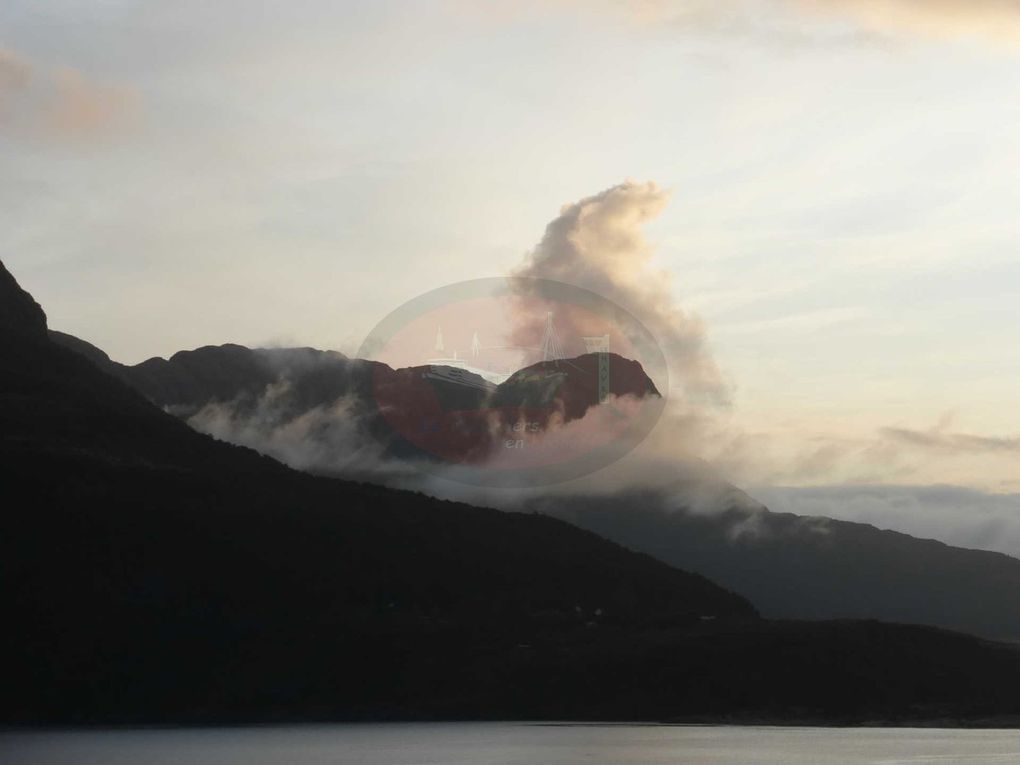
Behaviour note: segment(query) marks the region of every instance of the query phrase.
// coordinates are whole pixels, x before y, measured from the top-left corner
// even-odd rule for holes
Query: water
[[[484,724],[416,724],[295,726],[254,728],[32,732],[7,732],[0,734],[0,761],[5,765],[139,765],[335,765],[342,762],[364,765],[658,765],[909,765],[964,763],[968,765],[1020,763],[1020,730],[850,729],[609,725]]]

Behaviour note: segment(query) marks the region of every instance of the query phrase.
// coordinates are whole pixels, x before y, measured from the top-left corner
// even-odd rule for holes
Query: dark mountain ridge
[[[12,337],[29,337],[38,339],[46,335],[47,325],[46,315],[41,307],[30,294],[23,290],[11,274],[0,263],[0,299],[0,333]]]
[[[100,367],[134,387],[158,406],[190,415],[211,403],[226,403],[263,394],[267,386],[286,380],[306,390],[304,408],[331,404],[339,397],[351,394],[371,399],[374,388],[392,384],[393,377],[402,373],[417,381],[430,371],[459,372],[455,367],[428,365],[394,369],[380,362],[352,359],[336,351],[323,351],[312,348],[250,348],[234,344],[202,347],[173,354],[169,359],[154,357],[133,366],[112,361],[101,349],[72,335],[50,329],[50,340],[85,356]],[[567,421],[582,417],[589,407],[598,404],[597,369],[598,354],[590,353],[576,357],[534,363],[515,372],[504,383],[484,387],[457,386],[459,399],[453,408],[466,411],[483,406],[494,408],[542,408],[558,395],[567,395],[563,408]],[[612,353],[606,353],[610,366],[608,393],[618,396],[661,396],[639,363]],[[329,386],[316,387],[315,380],[329,380]],[[467,372],[466,377],[483,379]]]
[[[740,505],[720,506],[717,512],[696,512],[678,500],[666,501],[662,493],[634,491],[605,496],[554,496],[533,502],[526,508],[560,518],[675,566],[697,572],[748,598],[770,618],[809,619],[871,619],[913,623],[967,632],[993,639],[1020,641],[1020,561],[1001,554],[962,549],[865,525],[829,519],[808,519]],[[234,400],[239,417],[270,386],[284,379],[293,380],[283,421],[347,395],[360,402],[373,402],[372,377],[376,368],[386,379],[407,377],[385,393],[391,410],[402,410],[406,428],[438,405],[406,394],[424,368],[399,370],[307,348],[253,351],[239,346],[219,346],[175,354],[170,360],[153,359],[135,367],[116,367],[116,373],[160,405],[192,412],[216,400]],[[592,401],[593,355],[561,363],[540,363],[514,374],[486,398],[494,407],[507,406],[534,413],[552,385],[569,419],[583,416]],[[637,363],[619,359],[613,369],[618,391],[637,396],[658,394]],[[373,423],[365,434],[391,444],[391,456],[415,456],[416,450],[394,448],[392,420],[366,417],[367,406],[349,413],[363,423]],[[112,364],[102,351],[66,335],[54,339],[104,364]],[[563,387],[557,376],[575,367],[580,369],[573,387]],[[465,458],[465,440],[456,440],[450,458]],[[488,443],[481,435],[470,447],[483,455]],[[669,495],[701,494],[698,486],[689,492],[682,487]],[[424,397],[432,390],[420,384]]]
[[[935,630],[865,622],[812,624],[763,622],[747,601],[708,582],[543,515],[502,513],[377,487],[303,475],[253,452],[197,434],[79,354],[57,346],[36,328],[0,332],[0,480],[4,495],[4,533],[0,537],[0,605],[10,625],[0,637],[4,684],[0,720],[10,723],[211,722],[274,720],[451,718],[576,719],[672,719],[840,721],[945,719],[972,721],[1020,713],[1020,653],[1009,647]],[[0,304],[19,297],[8,288]]]
[[[706,613],[726,623],[756,619],[753,606],[697,575],[681,572],[568,525],[537,515],[509,514],[434,500],[421,495],[300,474],[250,450],[214,441],[162,411],[81,355],[51,343],[42,330],[0,333],[0,481],[5,495],[5,529],[0,541],[0,603],[16,628],[0,638],[8,687],[0,713],[6,721],[144,719],[285,714],[297,717],[321,707],[333,715],[408,714],[432,703],[401,698],[403,685],[451,669],[458,656],[483,662],[488,651],[498,656],[521,641],[568,640],[588,623],[637,635],[642,629],[692,626]]]
[[[566,497],[532,502],[525,507],[561,518],[675,566],[698,572],[749,598],[769,618],[826,619],[874,619],[922,624],[979,634],[989,638],[1020,642],[1020,560],[999,553],[964,549],[858,523],[777,513],[738,505],[720,512],[696,513],[654,491],[628,491],[601,497]]]
[[[602,358],[608,365],[607,386],[600,391],[598,354],[536,363],[520,370],[497,386],[466,370],[437,364],[394,369],[380,362],[349,358],[340,353],[309,348],[250,349],[239,345],[208,346],[175,353],[168,359],[156,357],[131,367],[116,363],[97,347],[65,333],[50,332],[51,340],[89,358],[104,370],[134,387],[153,403],[188,421],[210,406],[222,408],[235,420],[270,419],[273,428],[283,428],[307,415],[343,402],[345,423],[361,443],[379,447],[391,458],[441,460],[456,464],[475,464],[486,461],[501,444],[503,435],[522,423],[543,431],[553,417],[564,424],[581,418],[606,395],[660,398],[660,394],[639,363],[609,353]],[[312,433],[307,438],[328,437],[328,433]]]

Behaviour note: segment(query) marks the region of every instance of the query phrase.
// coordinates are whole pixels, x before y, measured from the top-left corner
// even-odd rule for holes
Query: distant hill
[[[81,355],[48,341],[42,311],[2,272],[0,299],[8,319],[0,332],[0,484],[4,491],[0,562],[0,603],[6,627],[0,637],[0,669],[4,678],[0,720],[11,723],[205,722],[337,719],[667,719],[844,722],[930,720],[1004,724],[1020,719],[1020,652],[1010,647],[931,629],[864,622],[764,622],[746,600],[711,583],[541,514],[504,513],[434,500],[420,495],[305,475],[246,450],[197,434]]]
[[[553,497],[532,502],[526,508],[561,518],[672,565],[698,572],[747,597],[769,618],[824,619],[873,619],[921,624],[963,631],[995,639],[1020,641],[1020,560],[998,553],[962,549],[858,523],[774,513],[740,503],[718,512],[696,512],[681,504],[685,489],[681,485],[666,498],[663,492],[628,491],[609,496]]]

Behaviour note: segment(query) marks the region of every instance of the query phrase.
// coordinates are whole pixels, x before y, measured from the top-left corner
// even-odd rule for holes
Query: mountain
[[[252,451],[199,435],[83,356],[48,340],[44,320],[0,266],[0,304],[6,308],[0,339],[0,484],[4,491],[0,562],[0,603],[7,627],[0,636],[0,670],[5,678],[0,717],[4,723],[204,722],[335,719],[679,719],[855,722],[932,720],[1004,724],[1020,718],[1020,653],[1012,647],[931,629],[866,622],[797,623],[761,621],[748,601],[711,583],[547,516],[485,510],[413,494],[298,473]]]
[[[766,617],[784,619],[874,619],[929,625],[1003,640],[1020,641],[1020,560],[998,553],[963,549],[857,523],[776,513],[740,502],[718,512],[698,512],[670,497],[696,494],[679,486],[673,492],[625,491],[609,496],[561,497],[534,500],[525,508],[558,517],[675,566],[700,573],[751,600]]]
[[[169,359],[153,358],[131,367],[113,361],[100,348],[69,334],[50,329],[49,336],[54,343],[83,355],[106,372],[126,382],[159,407],[186,418],[211,403],[236,402],[241,408],[253,406],[269,385],[286,380],[294,386],[294,406],[304,410],[330,403],[343,396],[353,394],[368,396],[372,362],[352,362],[341,354],[308,348],[262,349],[253,350],[239,345],[208,346],[175,354]]]
[[[0,303],[0,334],[7,337],[19,337],[39,339],[47,333],[46,317],[42,308],[27,292],[23,290],[10,273],[4,268],[0,267],[0,295],[3,299]]]
[[[4,720],[154,718],[170,715],[239,714],[326,708],[342,714],[416,707],[399,696],[407,664],[429,666],[416,641],[473,657],[548,635],[569,634],[588,623],[622,631],[691,624],[707,613],[725,621],[755,619],[752,606],[699,576],[680,572],[556,520],[445,503],[414,494],[302,475],[250,450],[219,443],[190,429],[84,358],[47,340],[42,311],[34,312],[9,279],[1,303],[24,305],[0,337],[0,479],[7,497],[0,548],[2,604],[10,625],[2,641],[7,689],[1,709]]]
[[[873,619],[921,624],[966,632],[993,639],[1020,640],[1020,561],[1005,555],[957,548],[861,524],[772,513],[749,502],[722,502],[718,512],[703,512],[684,506],[683,500],[666,501],[663,494],[648,491],[589,497],[549,496],[526,507],[567,521],[674,566],[699,573],[750,599],[767,617],[789,619]],[[421,452],[394,433],[407,432],[414,438],[413,423],[429,418],[442,423],[441,407],[422,375],[427,368],[400,370],[311,349],[250,350],[239,346],[208,347],[128,367],[113,364],[102,351],[66,335],[53,338],[112,370],[161,406],[190,415],[217,401],[233,401],[231,412],[242,422],[272,422],[273,428],[342,398],[351,402],[344,417],[361,425],[365,436],[388,444],[392,456],[412,456]],[[591,354],[558,363],[543,362],[521,370],[483,396],[490,410],[541,419],[543,403],[552,398],[567,421],[581,417],[598,398],[595,388],[597,357]],[[657,396],[658,392],[637,363],[613,356],[611,375],[616,395]],[[487,452],[486,430],[475,428],[462,438],[416,442],[449,459],[467,459]],[[255,410],[268,388],[287,380],[286,394],[274,400],[272,417]],[[469,388],[456,412],[460,416],[479,402]],[[678,485],[672,496],[698,496],[706,488]],[[383,400],[389,413],[384,419],[373,406]],[[385,381],[373,392],[373,378]],[[437,431],[448,439],[450,428]]]
[[[660,394],[653,382],[646,374],[640,363],[613,353],[598,354],[588,353],[577,357],[537,362],[514,373],[494,391],[491,405],[495,408],[518,408],[535,411],[547,408],[550,401],[556,401],[556,411],[562,414],[563,422],[571,422],[584,416],[590,408],[600,403],[599,378],[599,361],[606,361],[606,394],[639,398],[651,397],[659,398]]]
[[[144,394],[150,401],[202,429],[208,418],[227,425],[224,440],[247,443],[237,430],[249,437],[249,445],[266,447],[275,432],[343,404],[344,442],[380,448],[387,457],[438,460],[459,464],[474,464],[486,460],[516,426],[544,431],[553,417],[564,424],[581,418],[607,395],[660,399],[660,394],[639,363],[611,353],[540,362],[521,369],[497,386],[466,370],[450,366],[430,365],[395,369],[379,362],[348,358],[342,354],[306,348],[252,349],[237,345],[208,346],[128,366],[111,361],[103,351],[69,334],[50,332],[52,341],[81,354]],[[305,441],[321,440],[321,451],[328,451],[335,436],[328,426],[301,431]],[[600,363],[606,373],[600,390]]]
[[[271,385],[287,382],[296,391],[294,406],[296,412],[329,405],[341,397],[354,395],[367,401],[379,395],[415,396],[407,386],[417,385],[434,391],[435,406],[465,412],[476,408],[546,410],[556,401],[567,422],[581,417],[601,399],[598,384],[599,354],[590,353],[578,357],[536,363],[519,370],[499,385],[488,384],[479,376],[455,367],[431,365],[394,369],[379,362],[351,359],[337,352],[303,348],[247,348],[233,343],[177,352],[168,359],[155,357],[132,367],[112,361],[105,352],[71,334],[50,330],[51,341],[82,354],[109,373],[124,380],[157,405],[187,417],[211,403],[241,402],[248,405]],[[618,396],[657,397],[661,396],[639,363],[608,352],[607,394]]]

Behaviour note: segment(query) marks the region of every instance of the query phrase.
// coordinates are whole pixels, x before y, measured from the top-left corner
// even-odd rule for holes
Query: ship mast
[[[540,348],[543,357],[543,361],[547,361],[551,360],[555,361],[561,358],[562,354],[558,338],[553,325],[553,313],[548,311],[545,329]]]

